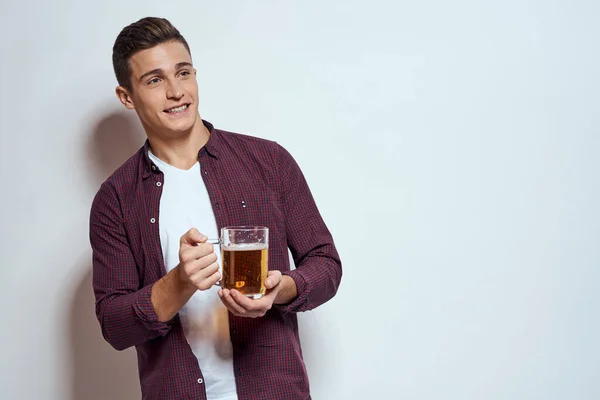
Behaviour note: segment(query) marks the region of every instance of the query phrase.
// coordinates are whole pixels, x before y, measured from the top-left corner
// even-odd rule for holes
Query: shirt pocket
[[[285,224],[279,203],[278,197],[271,189],[257,188],[253,188],[248,190],[240,190],[231,192],[227,194],[226,204],[227,214],[227,225],[232,226],[264,226],[269,228],[269,235],[280,236],[282,224]]]
[[[284,271],[289,270],[289,260],[287,248],[285,213],[277,192],[267,187],[255,187],[246,189],[238,189],[230,192],[227,196],[227,204],[226,213],[227,217],[226,226],[266,226],[269,230],[269,270],[277,269]]]

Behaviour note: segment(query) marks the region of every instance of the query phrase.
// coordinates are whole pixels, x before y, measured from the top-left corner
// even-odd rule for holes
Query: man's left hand
[[[237,316],[254,318],[264,316],[274,303],[283,286],[282,284],[283,278],[281,272],[277,270],[269,271],[265,281],[266,293],[261,299],[251,299],[242,294],[238,291],[234,289],[220,289],[218,293],[221,300],[231,313]]]

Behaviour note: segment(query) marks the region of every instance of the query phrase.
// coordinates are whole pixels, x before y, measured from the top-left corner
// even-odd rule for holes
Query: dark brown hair
[[[132,91],[130,58],[139,51],[149,49],[163,43],[173,41],[177,41],[183,44],[189,53],[191,54],[188,43],[180,33],[166,18],[147,17],[139,20],[124,28],[117,37],[113,47],[113,67],[118,83],[130,91]]]

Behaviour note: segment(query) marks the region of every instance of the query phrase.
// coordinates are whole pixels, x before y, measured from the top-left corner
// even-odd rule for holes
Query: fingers
[[[260,299],[253,300],[247,297],[236,290],[231,290],[230,293],[234,301],[244,309],[251,312],[254,311],[260,311],[264,308],[266,312],[266,306],[262,300],[262,298]]]
[[[244,316],[247,314],[247,310],[245,309],[235,301],[231,295],[231,291],[227,289],[219,290],[219,295],[224,305],[235,315],[240,316]]]
[[[266,296],[257,300],[251,300],[236,290],[221,289],[218,293],[223,303],[233,314],[238,316],[255,318],[264,316],[269,309],[271,309],[273,303],[273,299]]]
[[[207,238],[196,229],[192,228],[181,237],[179,254],[180,264],[179,266],[181,275],[185,281],[200,290],[207,290],[220,280],[221,276],[219,272],[219,267],[213,245],[209,243],[205,243]]]
[[[188,274],[189,280],[194,286],[201,290],[206,290],[212,287],[221,277],[219,270],[219,265],[216,263],[212,263],[206,266],[199,267],[203,264],[200,264],[201,260],[184,266],[187,268],[186,273]]]
[[[188,245],[189,246],[195,246],[196,244],[205,242],[207,239],[207,237],[200,233],[196,228],[193,228],[189,230],[181,237],[180,242],[180,246]]]
[[[186,247],[180,248],[179,259],[180,257],[180,262],[185,263],[191,262],[205,257],[209,257],[211,261],[209,263],[216,261],[217,257],[214,252],[214,248],[212,244],[207,243],[203,243],[196,246],[190,247]]]
[[[198,289],[203,290],[208,290],[213,286],[221,279],[221,275],[219,271],[219,266],[215,263],[201,270],[190,278]]]

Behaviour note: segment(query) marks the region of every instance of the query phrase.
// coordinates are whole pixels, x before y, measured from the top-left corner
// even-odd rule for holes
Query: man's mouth
[[[171,114],[176,114],[185,112],[189,106],[189,104],[182,104],[184,105],[174,107],[169,109],[164,110],[164,112]]]

